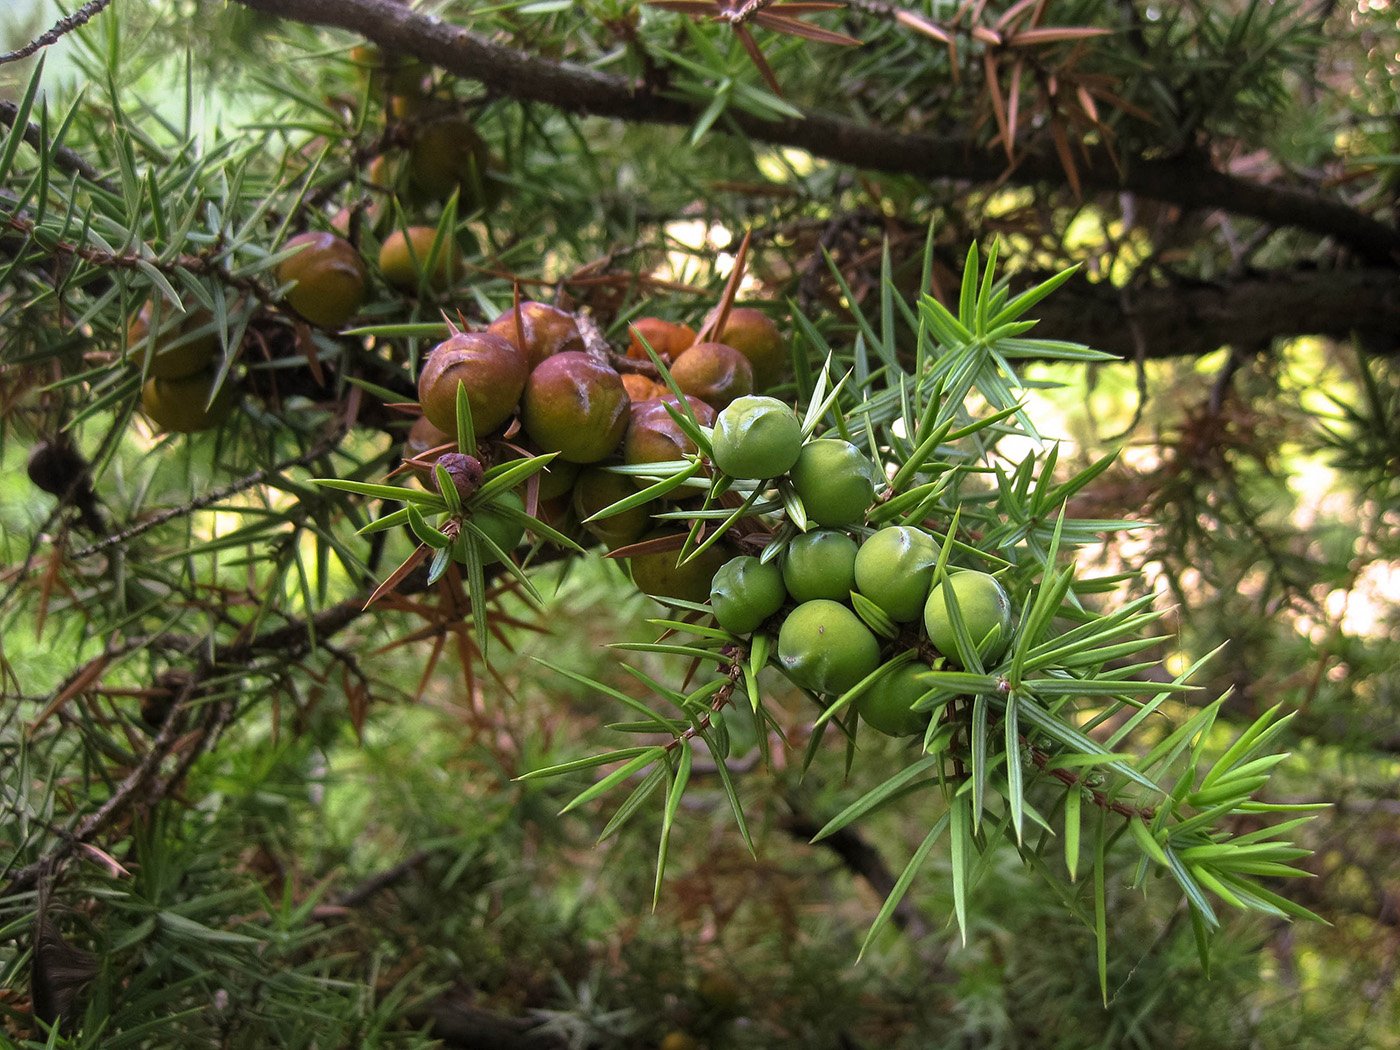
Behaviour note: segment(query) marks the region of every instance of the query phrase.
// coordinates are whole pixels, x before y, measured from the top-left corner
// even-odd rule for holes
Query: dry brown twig
[[[778,3],[773,0],[744,0],[738,4],[730,0],[646,0],[650,5],[694,17],[706,17],[729,25],[770,89],[776,96],[782,97],[783,93],[774,73],[748,27],[750,23],[781,33],[814,41],[842,46],[860,46],[861,41],[847,35],[824,29],[801,20],[802,15],[837,9],[846,5],[835,2],[796,2]]]

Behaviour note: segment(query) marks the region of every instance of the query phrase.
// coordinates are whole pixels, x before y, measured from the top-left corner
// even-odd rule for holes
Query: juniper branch
[[[40,876],[81,846],[89,842],[114,822],[156,775],[161,764],[175,749],[181,738],[187,711],[185,703],[197,680],[192,676],[176,697],[162,725],[137,766],[117,787],[109,798],[97,809],[81,820],[73,831],[64,837],[49,853],[17,872],[0,891],[0,899],[32,888]]]
[[[0,55],[0,65],[20,61],[33,55],[43,48],[55,43],[65,35],[86,24],[89,20],[102,12],[110,4],[112,0],[90,0],[72,14],[59,19],[50,29],[20,48]]]
[[[701,104],[660,94],[646,84],[575,65],[541,59],[386,0],[236,0],[246,7],[303,23],[334,27],[361,34],[388,51],[412,55],[515,99],[545,103],[563,111],[604,116],[639,123],[691,125],[701,116]],[[1089,150],[1078,175],[1084,188],[1101,191],[1123,191],[1192,208],[1218,209],[1332,238],[1373,262],[1388,266],[1400,258],[1400,231],[1344,203],[1315,193],[1226,174],[1195,154],[1165,159],[1132,158],[1120,168],[1103,148]],[[941,179],[1064,185],[1067,177],[1054,151],[1031,152],[1009,173],[998,155],[968,138],[905,133],[809,109],[798,118],[768,119],[734,109],[727,115],[733,126],[751,140],[801,148],[812,155],[869,169]]]
[[[192,738],[183,734],[190,696],[221,667],[242,666],[255,654],[273,652],[290,661],[310,650],[313,634],[318,645],[365,615],[362,596],[329,607],[304,620],[297,619],[244,640],[217,647],[212,661],[201,666],[184,681],[165,719],[137,766],[98,809],[81,820],[76,828],[39,859],[16,872],[0,890],[0,899],[31,889],[43,872],[101,834],[141,798],[162,798],[174,791],[197,759],[209,749],[236,714],[236,705],[231,700],[209,705]],[[179,750],[180,761],[168,776],[158,777],[161,765]],[[147,639],[147,644],[169,640]]]
[[[168,508],[125,529],[71,554],[72,560],[79,561],[126,543],[147,532],[169,522],[214,505],[234,495],[252,488],[294,467],[306,465],[326,455],[339,444],[345,433],[344,427],[337,427],[333,432],[304,453],[267,467],[261,468],[221,487],[210,491],[175,507]]]
[[[99,268],[112,267],[131,270],[151,267],[168,276],[177,276],[181,270],[200,275],[215,275],[223,283],[248,292],[264,304],[271,303],[271,295],[257,280],[247,277],[235,277],[211,258],[203,254],[196,255],[182,254],[172,259],[162,259],[152,253],[115,252],[62,241],[53,241],[43,247],[48,253],[71,258],[79,258]],[[35,236],[38,228],[34,222],[22,215],[11,215],[4,221],[16,232],[30,238]]]
[[[63,146],[53,147],[44,138],[40,127],[32,122],[26,124],[22,133],[26,144],[42,155],[48,155],[60,170],[76,174],[110,193],[120,192],[103,178],[95,167],[75,151]],[[19,116],[19,106],[12,101],[0,100],[0,124],[13,128]]]

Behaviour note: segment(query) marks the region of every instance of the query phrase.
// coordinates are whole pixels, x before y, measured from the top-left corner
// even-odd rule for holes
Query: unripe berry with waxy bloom
[[[793,487],[802,502],[808,518],[822,526],[843,526],[862,522],[875,497],[874,467],[868,457],[851,443],[841,439],[824,438],[811,441],[805,445],[790,472]]]
[[[784,672],[794,683],[820,693],[839,694],[849,690],[878,667],[880,661],[879,644],[875,637],[850,608],[833,601],[822,599],[803,603],[787,615],[780,630],[778,646],[779,662]]]
[[[844,532],[822,529],[796,536],[791,540],[783,557],[782,576],[788,592],[798,603],[820,598],[847,601],[855,583],[854,568],[857,555],[857,546],[854,540]]]
[[[924,610],[939,552],[938,546],[928,534],[913,526],[892,526],[881,529],[866,539],[857,553],[854,567],[856,588],[896,622],[911,622],[919,619]]]
[[[911,706],[928,691],[929,687],[919,677],[930,669],[926,666],[917,662],[904,665],[884,674],[867,688],[856,701],[856,708],[862,719],[873,728],[886,735],[900,737],[922,732],[929,722],[928,713],[914,711]]]
[[[503,493],[490,503],[475,509],[470,519],[502,551],[508,554],[521,543],[524,533],[524,523],[513,514],[506,513],[505,507],[523,514],[524,502],[520,495],[512,490]],[[465,563],[468,559],[465,537],[459,537],[452,550],[452,555],[455,560]],[[483,543],[478,542],[483,564],[490,564],[500,561],[500,557]]]
[[[713,438],[713,462],[720,470],[734,478],[759,480],[776,477],[786,472],[796,463],[802,448],[801,424],[792,408],[775,399],[761,396],[745,396],[734,400],[720,412],[716,420]]]
[[[981,660],[994,660],[1002,654],[1009,644],[1011,633],[1011,607],[1008,595],[997,580],[985,572],[966,570],[954,572],[932,589],[926,604],[924,618],[930,641],[945,656],[957,659],[956,635],[944,595],[944,587],[950,587],[956,599],[959,613]]]
[[[390,110],[397,117],[406,117],[417,111],[426,97],[425,86],[430,70],[419,60],[412,57],[383,53],[378,47],[371,45],[358,45],[350,51],[351,60],[370,82],[375,97],[380,97],[387,88]]]
[[[582,469],[578,464],[574,464],[557,457],[537,475],[539,482],[539,500],[551,500],[563,496],[571,491]]]
[[[725,630],[742,635],[752,633],[766,620],[778,612],[788,597],[781,571],[776,564],[763,562],[753,556],[740,556],[727,562],[715,573],[710,590],[710,603],[716,620]]]

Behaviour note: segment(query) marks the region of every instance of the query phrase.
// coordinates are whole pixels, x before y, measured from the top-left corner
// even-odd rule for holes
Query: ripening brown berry
[[[419,128],[410,147],[408,169],[410,186],[423,196],[435,200],[445,199],[455,190],[459,192],[460,211],[468,212],[494,204],[500,195],[500,184],[488,176],[493,164],[489,148],[471,122],[465,118],[454,116],[430,122]]]
[[[754,372],[754,392],[764,392],[781,380],[788,367],[788,352],[782,335],[776,323],[761,311],[751,308],[733,308],[726,320],[724,328],[715,336],[716,340],[736,349],[748,359]]]
[[[632,404],[629,422],[623,444],[623,457],[626,464],[657,463],[678,460],[698,450],[696,446],[675,421],[666,408],[666,403],[677,404],[674,394],[664,397]],[[698,398],[686,397],[692,411],[701,426],[711,425],[715,418],[715,410]],[[644,479],[637,479],[644,486],[652,483]]]
[[[696,339],[696,331],[689,326],[651,317],[641,317],[629,324],[630,344],[627,352],[629,357],[650,361],[641,340],[643,336],[655,352],[668,364],[694,343]]]
[[[621,378],[632,402],[646,401],[662,397],[670,393],[669,388],[662,384],[642,375],[634,373],[622,373]]]
[[[148,378],[177,379],[193,375],[203,370],[213,362],[219,346],[213,315],[202,307],[184,314],[166,301],[160,301],[158,327],[153,340],[155,353],[146,369]],[[155,301],[147,301],[130,321],[127,330],[128,359],[139,368],[143,367],[152,344],[151,327],[157,308]]]
[[[212,368],[193,375],[171,379],[151,377],[141,389],[141,406],[150,419],[164,430],[191,433],[216,428],[228,419],[236,400],[232,382],[226,380],[211,402],[216,373]]]
[[[647,503],[612,516],[594,521],[585,520],[594,514],[636,493],[637,489],[631,479],[598,467],[589,467],[584,469],[575,482],[572,495],[572,504],[582,528],[611,550],[633,543],[645,532],[651,523],[651,512],[658,504]]]
[[[583,468],[579,465],[557,457],[537,475],[539,482],[539,498],[543,501],[555,500],[570,493]]]
[[[521,416],[525,431],[543,452],[560,452],[560,458],[577,463],[590,463],[603,459],[615,450],[623,438],[629,419],[630,400],[619,374],[591,355],[579,352],[563,352],[545,359],[530,375],[522,397]]]
[[[722,971],[707,971],[697,981],[697,996],[710,1008],[720,1013],[729,1014],[737,1012],[743,1000],[743,989],[737,980],[730,973]]]
[[[703,553],[681,564],[681,550],[671,550],[628,558],[629,571],[636,586],[645,593],[660,598],[674,598],[701,604],[708,599],[712,582],[717,571],[734,556],[735,551],[720,540]],[[650,534],[646,539],[658,538],[669,534],[665,528]]]
[[[366,290],[367,272],[361,256],[349,242],[329,232],[312,231],[300,234],[290,239],[284,247],[302,249],[279,265],[277,275],[280,283],[295,282],[285,295],[286,302],[301,316],[313,324],[330,328],[342,325],[359,310]]]
[[[421,274],[427,271],[429,287],[440,291],[454,284],[464,270],[460,247],[450,237],[446,237],[440,247],[435,261],[431,255],[437,231],[434,227],[416,226],[403,231],[395,230],[384,240],[379,253],[378,262],[380,271],[387,283],[402,290],[412,292],[417,291]]]
[[[532,370],[546,358],[561,352],[582,352],[585,348],[573,316],[567,312],[541,302],[525,301],[519,305],[519,323],[515,308],[502,313],[485,330],[503,338],[525,354]]]
[[[671,366],[672,378],[684,393],[699,398],[717,410],[723,409],[735,399],[754,393],[754,381],[752,368],[747,358],[736,349],[720,343],[708,342],[695,344],[681,354]]]
[[[365,44],[351,48],[350,58],[370,82],[375,98],[388,93],[387,106],[394,116],[402,119],[417,113],[429,96],[429,68],[416,58],[396,55],[385,55],[377,46]]]
[[[366,179],[373,188],[392,191],[397,189],[403,169],[402,158],[389,154],[379,154],[370,161],[366,171]]]
[[[457,429],[457,391],[459,383],[465,386],[476,437],[484,436],[499,428],[514,412],[530,373],[524,357],[503,339],[485,332],[460,332],[441,343],[431,352],[420,374],[418,386],[420,404],[424,415],[439,430],[455,436]]]

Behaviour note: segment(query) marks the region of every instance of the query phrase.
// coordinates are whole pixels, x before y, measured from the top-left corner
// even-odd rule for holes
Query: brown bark
[[[1194,283],[1143,289],[1125,293],[1109,284],[1072,279],[1029,313],[1042,321],[1030,336],[1075,341],[1131,360],[1139,356],[1137,337],[1142,337],[1142,359],[1200,356],[1231,344],[1245,351],[1267,346],[1272,338],[1314,335],[1346,339],[1354,334],[1364,336],[1372,351],[1400,357],[1400,274],[1389,268],[1337,271],[1282,271],[1252,274],[1220,284]]]
[[[416,1026],[428,1025],[430,1033],[449,1047],[461,1047],[476,1050],[565,1050],[570,1044],[561,1036],[539,1029],[538,1023],[527,1019],[506,1017],[447,995],[425,1004],[409,1014],[409,1022]]]
[[[548,104],[564,111],[617,118],[633,122],[690,125],[700,116],[699,104],[658,95],[643,84],[577,66],[545,60],[492,42],[464,29],[385,0],[237,0],[250,8],[305,23],[334,27],[360,34],[387,50],[412,54],[509,97]],[[1125,158],[1121,176],[1107,154],[1099,150],[1078,173],[1084,188],[1101,191],[1126,191],[1189,208],[1220,209],[1277,226],[1297,228],[1335,239],[1375,263],[1392,264],[1400,260],[1400,231],[1344,203],[1307,190],[1249,180],[1218,171],[1196,156],[1157,160]],[[817,156],[866,169],[990,183],[1005,175],[1011,184],[1065,183],[1067,177],[1053,152],[1029,153],[1008,176],[1001,156],[966,139],[902,133],[811,110],[800,119],[767,120],[732,109],[726,119],[752,140],[801,148]]]

